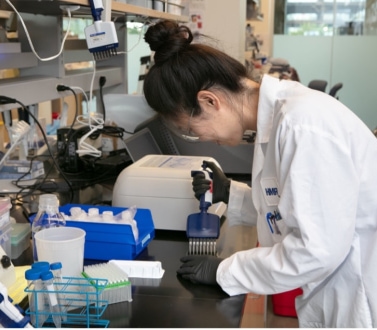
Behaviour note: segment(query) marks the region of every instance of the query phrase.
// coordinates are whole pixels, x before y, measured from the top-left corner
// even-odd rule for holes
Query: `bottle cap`
[[[56,195],[52,194],[41,194],[39,198],[39,209],[42,210],[56,209],[59,205],[59,201]]]
[[[91,216],[99,215],[99,209],[97,208],[89,208],[88,211],[88,215]]]
[[[50,265],[49,262],[45,261],[38,261],[40,262],[36,262],[31,265],[31,266],[33,269],[37,269],[42,272],[47,271],[50,269]]]
[[[41,274],[41,279],[44,281],[48,280],[53,279],[53,273],[50,271],[48,271]]]
[[[50,269],[53,270],[57,270],[62,268],[62,263],[60,262],[55,262],[50,264]]]
[[[32,268],[25,271],[25,279],[31,281],[36,280],[40,278],[41,272],[37,269]]]

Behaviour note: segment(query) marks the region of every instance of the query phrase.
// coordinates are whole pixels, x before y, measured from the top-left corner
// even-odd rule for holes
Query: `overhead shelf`
[[[88,91],[90,90],[90,84],[93,74],[93,70],[90,69],[80,70],[81,71],[76,70],[71,72],[68,71],[64,78],[59,78],[44,76],[35,76],[23,77],[4,79],[0,79],[0,86],[1,94],[18,100],[26,105],[38,103],[60,98],[66,95],[67,92],[57,92],[56,87],[59,83],[68,86],[80,86],[83,90]],[[123,76],[121,68],[117,67],[105,67],[96,70],[96,76],[94,90],[99,88],[98,82],[100,76],[106,76],[106,86],[108,87],[117,85],[123,83]],[[7,110],[14,108],[14,105],[0,105],[0,111]]]
[[[5,53],[1,54],[0,69],[0,70],[7,69],[20,69],[25,68],[34,67],[38,65],[38,61],[34,54],[31,52],[27,52],[29,53]]]
[[[66,70],[65,66],[72,63],[92,61],[93,57],[87,48],[85,40],[73,40],[67,39],[63,53],[59,57],[49,61],[40,61],[28,49],[25,32],[21,29],[18,35],[19,41],[25,50],[21,52],[16,49],[8,49],[20,45],[4,45],[5,52],[0,59],[0,69],[20,69],[20,77],[0,79],[0,86],[1,94],[18,100],[28,105],[61,98],[64,94],[57,92],[55,87],[59,84],[70,86],[80,86],[83,90],[88,91],[93,87],[93,92],[99,89],[99,77],[106,77],[106,89],[114,93],[125,93],[127,89],[127,54],[113,57],[105,61],[96,62],[96,75],[93,80],[93,69]],[[21,13],[26,24],[35,37],[33,41],[36,47],[41,54],[57,53],[60,46],[59,40],[62,36],[62,15],[66,15],[60,6],[65,5],[79,6],[79,9],[72,12],[72,16],[92,18],[88,0],[11,0],[12,5]],[[117,18],[115,23],[121,25],[124,20],[133,20],[137,17],[143,18],[170,19],[183,22],[188,21],[187,17],[112,0],[111,19]],[[118,29],[119,52],[125,51],[127,35],[127,29]],[[0,11],[13,11],[7,2],[0,0]],[[0,111],[9,110],[16,105],[0,105]],[[49,34],[42,38],[45,30],[49,30]],[[167,6],[169,0],[164,2]]]
[[[60,15],[65,12],[61,9],[60,5],[77,5],[81,7],[72,13],[73,16],[91,16],[90,7],[88,0],[12,0],[11,2],[18,11],[21,12],[48,15]],[[159,19],[170,19],[182,22],[188,22],[188,17],[186,16],[177,15],[152,9],[144,7],[129,4],[119,1],[112,1],[112,17],[128,15],[135,15]],[[0,10],[8,11],[12,11],[12,8],[3,0],[0,4]]]

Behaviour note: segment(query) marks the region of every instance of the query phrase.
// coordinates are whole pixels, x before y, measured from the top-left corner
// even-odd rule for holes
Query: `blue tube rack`
[[[110,322],[101,318],[108,305],[108,301],[101,299],[101,295],[107,284],[107,279],[76,277],[65,277],[59,282],[54,282],[54,291],[41,290],[37,290],[32,282],[23,290],[32,296],[35,311],[30,311],[30,306],[25,312],[31,319],[35,319],[35,323],[38,324],[41,317],[46,320],[41,327],[54,327],[52,315],[57,315],[61,317],[62,321],[62,327],[75,327],[79,326],[88,328],[91,327],[99,327],[107,328]],[[55,293],[59,299],[60,313],[52,313],[47,304],[40,309],[40,304],[45,302],[39,298],[51,293]]]

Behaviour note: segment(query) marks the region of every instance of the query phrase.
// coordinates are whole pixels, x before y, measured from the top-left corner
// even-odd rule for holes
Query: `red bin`
[[[284,316],[297,317],[297,315],[295,307],[295,298],[303,293],[302,288],[298,288],[293,290],[277,294],[273,294],[272,297],[273,312],[277,315]]]

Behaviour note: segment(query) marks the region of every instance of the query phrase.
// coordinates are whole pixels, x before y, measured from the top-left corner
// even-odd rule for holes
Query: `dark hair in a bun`
[[[183,25],[179,26],[176,22],[169,20],[163,20],[149,27],[145,35],[145,40],[150,46],[151,50],[155,52],[154,56],[155,64],[151,67],[144,80],[144,94],[149,106],[164,117],[171,119],[177,119],[182,112],[190,115],[194,109],[194,116],[199,114],[201,110],[197,101],[197,93],[201,90],[207,90],[214,86],[220,87],[229,92],[237,93],[243,90],[242,79],[248,77],[247,69],[238,61],[221,51],[210,46],[192,42],[193,36],[189,28]]]
[[[154,60],[157,65],[167,60],[176,53],[182,50],[188,46],[191,42],[193,40],[193,36],[189,28],[185,26],[180,26],[173,21],[164,21],[164,23],[157,24],[149,28],[145,34],[144,39],[149,45],[151,50],[155,52]]]

